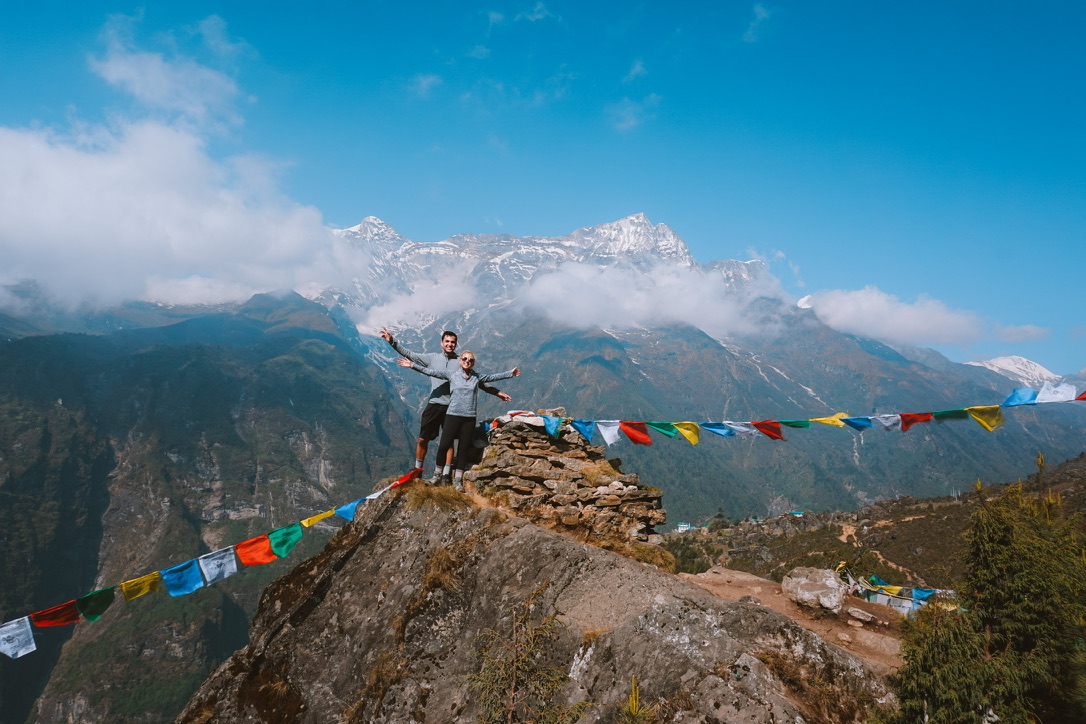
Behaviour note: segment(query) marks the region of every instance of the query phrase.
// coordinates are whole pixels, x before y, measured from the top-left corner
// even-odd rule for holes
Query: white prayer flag
[[[723,421],[723,424],[737,433],[744,435],[755,435],[758,433],[757,429],[744,423],[741,423],[729,421]]]
[[[232,546],[203,555],[198,558],[198,563],[207,585],[211,585],[231,576],[238,572],[237,561],[233,546]]]
[[[597,430],[603,439],[605,444],[609,446],[617,442],[619,434],[619,420],[596,420]]]
[[[871,416],[871,419],[881,425],[884,430],[897,430],[901,429],[901,416],[898,414],[883,414]]]
[[[29,617],[23,617],[0,625],[0,652],[14,659],[21,657],[36,650],[36,645],[33,635]]]
[[[1039,392],[1036,399],[1036,403],[1062,402],[1073,401],[1076,396],[1075,388],[1070,384],[1066,383],[1055,386],[1046,381]]]

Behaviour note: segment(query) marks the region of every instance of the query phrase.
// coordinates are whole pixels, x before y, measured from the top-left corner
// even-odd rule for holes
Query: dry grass
[[[596,629],[588,631],[583,634],[583,638],[582,645],[587,648],[594,644],[595,641],[602,635],[611,631],[612,629]]]
[[[462,562],[448,546],[440,546],[429,559],[423,583],[423,589],[428,592],[439,588],[451,592],[458,592],[461,583],[456,571]]]
[[[468,496],[458,491],[453,486],[431,486],[417,483],[407,487],[405,506],[410,511],[418,510],[428,506],[444,511],[454,511],[467,510],[473,507],[473,502]]]
[[[651,565],[669,573],[674,573],[676,568],[676,559],[670,552],[658,546],[633,541],[624,540],[620,541],[599,541],[598,546],[628,558]]]

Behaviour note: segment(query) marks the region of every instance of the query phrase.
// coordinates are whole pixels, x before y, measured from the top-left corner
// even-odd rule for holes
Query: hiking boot
[[[456,477],[452,483],[454,487],[457,491],[462,493],[465,492],[463,484],[463,479],[460,477]]]
[[[439,469],[431,478],[427,480],[428,484],[437,486],[445,484],[445,479],[447,478]]]

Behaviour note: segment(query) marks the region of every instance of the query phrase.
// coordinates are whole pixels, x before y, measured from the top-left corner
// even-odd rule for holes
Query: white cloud
[[[433,89],[442,84],[442,78],[434,74],[420,74],[415,77],[412,82],[412,89],[415,94],[422,98],[429,98]]]
[[[107,27],[103,34],[107,47],[104,55],[89,57],[89,64],[92,70],[106,81],[130,95],[147,109],[174,115],[179,120],[202,127],[220,123],[238,124],[241,120],[233,107],[239,93],[235,82],[227,75],[184,56],[168,57],[162,53],[143,51],[133,47],[127,31],[130,18],[115,18]],[[220,35],[224,30],[212,24],[204,35],[220,46],[224,41]],[[213,31],[219,34],[207,36]]]
[[[207,47],[217,55],[223,58],[231,58],[252,53],[253,49],[245,41],[232,39],[227,31],[226,23],[220,16],[211,15],[199,22],[196,28],[197,34],[201,36]]]
[[[751,43],[757,42],[759,38],[759,32],[764,22],[770,17],[770,13],[768,9],[760,3],[756,3],[753,7],[753,13],[754,17],[748,26],[743,36],[744,42]]]
[[[647,70],[643,62],[639,58],[633,62],[633,63],[623,80],[624,83],[629,83],[638,78],[647,74]]]
[[[650,94],[640,101],[635,101],[627,97],[616,103],[606,106],[605,111],[610,119],[612,125],[616,130],[625,132],[635,129],[654,116],[653,110],[659,105],[661,98],[656,94]]]
[[[460,273],[447,273],[446,280],[439,283],[427,283],[418,285],[408,293],[395,295],[387,302],[365,310],[364,315],[357,323],[357,328],[361,334],[375,334],[381,327],[390,326],[418,327],[423,326],[434,318],[448,312],[456,312],[471,307],[478,297],[475,288],[467,281],[467,269]]]
[[[0,287],[12,287],[32,279],[53,300],[73,306],[85,303],[108,305],[135,298],[171,302],[213,302],[242,299],[254,293],[291,288],[304,293],[334,279],[347,286],[351,275],[366,265],[367,257],[345,245],[324,226],[318,210],[292,202],[279,191],[280,164],[256,156],[212,157],[207,138],[237,91],[231,79],[189,59],[142,52],[111,40],[104,58],[91,59],[92,66],[154,110],[173,111],[170,118],[115,118],[110,127],[75,123],[70,129],[0,127]],[[157,82],[181,95],[175,98],[154,87]]]
[[[905,302],[872,286],[868,286],[860,290],[839,290],[819,292],[810,296],[810,303],[820,319],[830,326],[840,331],[889,341],[914,345],[953,345],[966,346],[977,342],[983,335],[983,324],[974,312],[951,309],[941,301],[922,295],[913,303]]]
[[[721,338],[739,334],[772,332],[752,321],[746,310],[747,304],[763,292],[775,297],[780,292],[772,276],[756,282],[751,289],[741,294],[729,290],[718,277],[679,267],[659,266],[650,273],[624,268],[603,268],[577,263],[566,263],[554,271],[539,275],[520,292],[520,303],[565,324],[621,329],[637,326],[680,322],[697,326],[712,336]]]
[[[997,326],[994,331],[998,340],[1002,342],[1011,343],[1018,343],[1043,341],[1049,338],[1051,329],[1030,324],[1026,325]]]
[[[555,17],[546,7],[543,2],[537,2],[532,10],[520,13],[515,18],[515,20],[527,20],[532,22]]]
[[[465,55],[474,59],[482,60],[488,58],[492,51],[487,47],[478,43]]]

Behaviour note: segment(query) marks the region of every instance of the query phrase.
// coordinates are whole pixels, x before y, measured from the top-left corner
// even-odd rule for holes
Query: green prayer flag
[[[938,411],[932,413],[935,420],[940,422],[951,419],[968,419],[970,416],[966,409],[962,408],[962,409]]]
[[[303,527],[300,521],[291,525],[287,526],[271,531],[268,535],[271,545],[272,550],[277,556],[282,557],[287,556],[303,536]]]
[[[88,621],[93,622],[99,619],[104,612],[110,607],[114,600],[115,587],[108,587],[88,594],[76,599],[76,605],[81,615]]]
[[[671,423],[667,422],[647,421],[646,425],[655,430],[669,437],[675,437],[678,432],[677,428]]]
[[[810,420],[779,420],[778,422],[782,425],[787,426],[793,428],[810,428]]]

